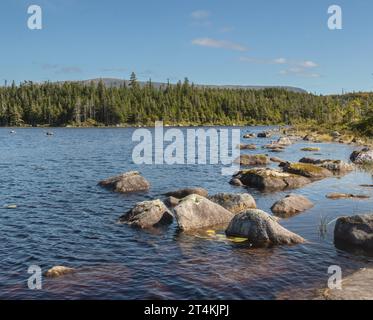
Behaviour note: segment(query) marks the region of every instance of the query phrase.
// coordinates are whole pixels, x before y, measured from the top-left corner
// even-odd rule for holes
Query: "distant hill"
[[[294,87],[288,86],[272,86],[242,85],[201,85],[195,84],[196,87],[228,89],[255,90],[260,90],[268,88],[275,88],[284,89],[292,92],[307,93],[307,91],[301,88]],[[129,80],[124,80],[113,78],[97,78],[93,79],[78,81],[83,83],[88,84],[92,82],[97,83],[101,81],[108,87],[118,87],[123,86],[124,82],[127,86],[129,84]],[[166,83],[152,82],[152,85],[157,88],[168,85]],[[146,85],[147,82],[143,82],[139,81],[139,85],[142,86]],[[173,85],[175,84],[170,84]]]

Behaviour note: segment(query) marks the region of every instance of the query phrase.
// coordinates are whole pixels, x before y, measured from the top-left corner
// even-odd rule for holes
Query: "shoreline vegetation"
[[[358,92],[339,95],[319,95],[303,92],[295,92],[279,88],[267,88],[258,90],[202,87],[196,86],[187,79],[174,85],[154,86],[151,81],[141,86],[133,72],[129,81],[118,87],[105,86],[103,81],[84,83],[80,82],[46,83],[39,84],[28,81],[18,85],[14,83],[7,87],[0,87],[0,127],[73,127],[79,128],[102,127],[153,127],[155,121],[163,121],[165,126],[253,126],[268,125],[291,126],[301,133],[318,135],[328,140],[327,136],[337,131],[347,138],[369,140],[373,135],[373,93]]]

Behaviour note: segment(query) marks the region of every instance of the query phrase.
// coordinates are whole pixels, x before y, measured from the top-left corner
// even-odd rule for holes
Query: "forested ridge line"
[[[342,95],[318,95],[294,92],[283,89],[271,88],[259,90],[204,88],[195,86],[186,79],[176,85],[166,85],[155,88],[150,81],[144,86],[139,85],[133,73],[129,84],[118,87],[106,87],[103,82],[93,83],[68,82],[60,83],[41,83],[25,82],[19,85],[12,84],[6,87],[0,87],[0,126],[97,126],[134,125],[151,125],[158,120],[163,120],[165,124],[202,125],[222,125],[287,124],[308,123],[356,130],[365,135],[373,135],[373,93],[353,93]]]

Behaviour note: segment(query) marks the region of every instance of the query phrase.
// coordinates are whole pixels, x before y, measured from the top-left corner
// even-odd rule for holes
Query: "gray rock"
[[[373,250],[373,214],[366,214],[364,215],[358,215],[350,217],[342,217],[338,219],[335,226],[334,235],[334,240],[337,247],[341,248],[348,247],[352,248],[354,247],[360,249],[371,251]]]
[[[181,200],[174,197],[171,196],[167,198],[164,202],[164,203],[168,208],[172,208],[176,207],[179,203],[180,201]]]
[[[277,144],[284,146],[288,146],[292,144],[292,141],[287,137],[282,137],[278,139]]]
[[[190,195],[195,194],[199,195],[203,197],[207,197],[208,195],[208,191],[202,188],[198,187],[194,188],[187,188],[174,191],[166,193],[165,195],[167,196],[171,196],[178,199],[181,199]]]
[[[115,191],[113,192],[124,193],[140,191],[147,191],[150,187],[150,183],[136,171],[132,171],[130,172],[124,173],[120,175],[103,180],[99,182],[99,186]]]
[[[167,208],[163,202],[159,200],[155,200],[151,201],[146,201],[138,203],[135,207],[119,218],[119,223],[125,223],[129,225],[141,228],[148,228],[157,227],[170,224],[173,220],[173,216],[171,212]]]
[[[309,209],[314,206],[310,200],[303,196],[294,194],[291,194],[278,201],[271,207],[271,211],[277,216],[283,218],[290,217]]]
[[[271,191],[281,190],[289,188],[298,188],[311,183],[311,180],[303,176],[298,175],[284,172],[276,169],[264,168],[255,168],[247,170],[242,170],[235,174],[232,178],[238,179],[246,186],[256,188],[260,190],[267,190]]]
[[[303,243],[306,241],[302,237],[291,232],[280,225],[276,220],[276,219],[265,212],[257,209],[250,209],[235,216],[229,225],[226,231],[227,236],[233,236],[247,238],[251,244],[255,246],[272,245],[281,245],[285,244],[287,245]]]
[[[355,151],[351,154],[350,159],[350,160],[356,164],[360,164],[371,163],[373,162],[373,150],[369,148],[365,148],[359,151]]]
[[[254,199],[250,194],[246,193],[239,194],[229,193],[221,193],[208,197],[211,201],[218,204],[231,212],[235,214],[239,213],[248,209],[256,208],[256,203]]]
[[[221,225],[228,224],[231,220],[233,218],[234,214],[221,206],[201,196],[192,194],[184,198],[180,201],[179,205],[174,208],[174,213],[180,229],[184,231],[188,231],[198,229],[210,227],[216,225]]]

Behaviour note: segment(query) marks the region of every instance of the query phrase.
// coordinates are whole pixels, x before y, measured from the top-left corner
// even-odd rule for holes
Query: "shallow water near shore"
[[[132,149],[136,144],[131,139],[134,128],[105,129],[54,129],[54,136],[46,136],[42,128],[16,129],[16,134],[9,134],[9,129],[0,129],[0,262],[0,299],[272,299],[292,299],[313,298],[315,290],[325,287],[329,276],[327,270],[330,265],[340,265],[346,274],[372,263],[373,258],[336,249],[333,243],[334,222],[328,226],[328,233],[322,238],[319,233],[320,216],[327,217],[330,222],[339,216],[373,212],[373,188],[359,186],[373,183],[372,173],[357,170],[341,178],[334,177],[316,182],[299,189],[268,193],[234,187],[229,184],[230,176],[221,176],[221,166],[211,165],[160,165],[138,166],[132,163]],[[303,194],[316,204],[313,208],[293,218],[281,220],[283,226],[307,239],[307,243],[295,246],[254,249],[243,243],[235,243],[214,237],[178,233],[175,224],[158,232],[137,230],[117,223],[117,219],[137,202],[157,198],[163,199],[162,193],[181,188],[194,186],[206,188],[210,194],[221,192],[250,192],[257,202],[257,207],[268,212],[273,203],[289,193]],[[250,154],[265,153],[290,161],[296,161],[305,156],[319,158],[348,160],[354,146],[333,143],[319,144],[300,141],[278,154],[259,147],[277,138],[267,139],[242,139],[242,143],[255,143],[259,150],[241,152]],[[99,180],[130,170],[139,170],[152,186],[149,192],[126,195],[116,194],[96,186]],[[53,266],[60,265],[76,268],[78,272],[56,279],[43,279],[43,290],[37,291],[27,289],[28,269],[29,265],[40,265],[44,271]],[[363,194],[370,195],[370,199],[329,200],[324,196],[332,192]],[[244,127],[241,133],[265,131],[271,127]],[[321,150],[315,153],[299,151],[306,146],[318,146]],[[18,207],[11,209],[4,208],[13,204]]]

